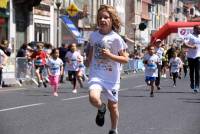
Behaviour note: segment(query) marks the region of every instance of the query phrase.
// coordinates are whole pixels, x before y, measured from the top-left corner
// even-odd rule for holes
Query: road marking
[[[27,88],[12,88],[10,89],[0,89],[0,93],[1,92],[13,91],[24,90]]]
[[[62,101],[66,101],[71,100],[79,99],[88,97],[88,95],[84,95],[86,96],[73,97],[73,98],[62,99]]]
[[[3,109],[0,110],[0,112],[10,111],[13,110],[25,108],[37,106],[45,104],[46,103],[37,103],[35,104],[25,105],[11,108]]]
[[[33,104],[20,106],[9,108],[4,109],[0,109],[0,112],[10,111],[13,110],[26,108],[31,107],[38,106],[46,104],[47,103],[35,103],[37,104]],[[88,97],[88,95],[83,95],[85,96],[81,96],[64,99],[61,99],[61,101],[66,101],[80,99]],[[138,85],[132,88],[133,89],[140,87],[142,87],[146,85],[144,84],[140,85]],[[124,91],[132,89],[130,88],[124,88],[122,89],[118,90],[120,91]]]
[[[145,84],[140,84],[142,85],[135,86],[134,89],[137,88],[143,87],[147,85]]]

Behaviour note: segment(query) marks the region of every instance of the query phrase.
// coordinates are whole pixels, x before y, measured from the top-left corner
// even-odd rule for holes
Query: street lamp
[[[139,24],[135,23],[131,23],[133,28],[134,36],[134,51],[135,53],[136,45],[136,35],[137,25]]]
[[[59,18],[60,10],[59,9],[62,3],[61,0],[56,0],[55,5],[56,3],[57,9],[57,49],[59,46]]]

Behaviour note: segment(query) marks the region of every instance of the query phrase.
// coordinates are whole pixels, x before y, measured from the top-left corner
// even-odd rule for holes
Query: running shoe
[[[43,82],[43,85],[46,89],[47,85],[46,82]]]
[[[160,90],[161,89],[160,86],[157,86],[157,90]]]
[[[56,97],[59,95],[57,94],[59,93],[55,92],[52,94]]]
[[[42,86],[42,82],[38,82],[38,87],[41,87]]]
[[[198,93],[199,91],[199,86],[195,86],[195,88],[197,91]]]
[[[173,84],[173,87],[176,87],[176,84]]]
[[[152,91],[150,94],[150,97],[154,97],[154,93]]]
[[[72,93],[76,94],[77,93],[77,89],[74,89],[73,88]]]
[[[110,130],[108,134],[118,134],[116,131],[112,130]]]
[[[194,90],[195,88],[194,84],[190,84],[191,89]]]
[[[194,84],[190,84],[190,86],[194,93],[198,93],[198,92]]]
[[[104,122],[105,118],[104,120],[105,116],[104,118],[106,111],[106,106],[103,102],[102,105],[98,111],[97,113],[96,120],[96,124],[101,127],[104,125]]]
[[[198,93],[198,90],[196,89],[193,90],[194,93]]]

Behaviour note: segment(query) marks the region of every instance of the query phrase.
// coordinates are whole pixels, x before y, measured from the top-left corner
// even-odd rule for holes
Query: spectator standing
[[[2,40],[0,45],[0,49],[9,57],[11,54],[11,48],[9,48],[9,41],[7,40]]]
[[[156,77],[155,85],[157,86],[157,90],[160,90],[161,89],[160,86],[161,70],[162,64],[162,58],[164,53],[164,49],[161,47],[162,43],[163,42],[159,39],[157,39],[155,43],[156,47],[155,50],[157,55],[159,59],[159,62],[157,67],[158,69],[158,77]]]
[[[5,66],[7,62],[7,55],[5,53],[1,48],[0,51],[0,88],[2,88],[2,83],[3,85],[2,81],[3,77],[3,69]],[[1,46],[5,46],[5,44],[1,44]]]
[[[63,43],[61,47],[59,49],[59,57],[62,61],[63,63],[63,67],[65,71],[66,65],[66,58],[65,57],[68,50],[69,52],[68,45],[68,44]],[[64,83],[63,79],[64,77],[64,72],[65,72],[64,70],[61,74],[60,81],[60,83]]]

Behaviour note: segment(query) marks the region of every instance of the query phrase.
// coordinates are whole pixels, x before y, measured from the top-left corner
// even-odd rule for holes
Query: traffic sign
[[[71,3],[67,8],[66,10],[69,15],[73,17],[74,15],[75,17],[78,12],[79,11],[77,6],[73,3]]]

